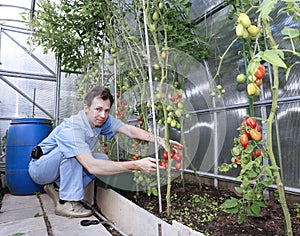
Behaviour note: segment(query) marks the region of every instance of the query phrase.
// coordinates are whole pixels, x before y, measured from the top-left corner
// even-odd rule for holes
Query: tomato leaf
[[[261,208],[259,204],[253,203],[250,207],[251,211],[254,216],[259,217],[261,214]]]
[[[230,169],[230,165],[229,165],[225,163],[224,163],[219,167],[219,171],[224,172],[228,172]]]
[[[244,189],[239,187],[235,187],[235,191],[239,194],[243,194],[244,190]]]
[[[262,59],[266,61],[275,66],[283,67],[284,68],[288,68],[282,59],[283,58],[284,60],[284,55],[282,51],[274,49],[275,50],[265,50],[262,56]]]
[[[258,175],[255,171],[251,170],[247,172],[247,176],[250,178],[254,178],[258,176],[256,175]]]
[[[226,199],[224,203],[220,206],[224,212],[234,214],[238,212],[239,208],[239,203],[237,198],[231,197],[230,199]]]
[[[264,20],[268,19],[267,18],[274,8],[278,1],[276,0],[264,0],[258,9],[257,12],[261,12],[262,19]]]
[[[239,213],[238,220],[238,224],[242,224],[246,219],[245,215],[241,213],[240,215]]]
[[[251,191],[248,191],[245,195],[245,199],[249,201],[251,201],[255,200],[255,193]]]
[[[283,30],[280,32],[284,35],[289,36],[286,38],[286,37],[283,39],[295,38],[299,37],[300,35],[300,33],[298,29],[295,29],[285,26]]]

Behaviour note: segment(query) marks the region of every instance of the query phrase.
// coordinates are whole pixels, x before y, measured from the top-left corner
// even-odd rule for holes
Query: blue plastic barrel
[[[43,186],[36,184],[30,177],[28,173],[28,166],[31,158],[30,155],[33,147],[40,143],[52,130],[52,121],[47,119],[39,118],[21,118],[19,119],[15,119],[11,121],[8,133],[6,144],[6,174],[7,184],[11,194],[16,195],[30,195],[39,192],[43,191]]]

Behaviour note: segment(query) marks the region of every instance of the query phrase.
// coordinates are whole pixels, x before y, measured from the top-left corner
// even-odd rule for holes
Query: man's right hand
[[[137,160],[135,161],[139,170],[143,172],[148,173],[152,171],[155,171],[156,169],[156,160],[155,158],[147,157],[139,160]]]

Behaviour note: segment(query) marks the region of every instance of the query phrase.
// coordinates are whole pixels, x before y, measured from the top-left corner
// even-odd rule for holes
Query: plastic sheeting
[[[235,37],[233,20],[227,20],[227,15],[232,8],[228,6],[207,17],[203,16],[224,1],[200,1],[192,0],[191,19],[203,19],[197,26],[201,29],[203,34],[211,45],[212,57],[201,65],[199,74],[186,84],[185,91],[186,98],[193,105],[194,111],[192,115],[196,116],[198,121],[185,132],[200,133],[200,139],[196,149],[193,163],[199,171],[219,175],[225,175],[217,171],[217,166],[224,162],[229,163],[231,158],[230,149],[232,148],[233,140],[238,134],[237,128],[244,117],[248,112],[248,98],[246,92],[245,85],[237,85],[235,78],[238,73],[243,72],[243,61],[240,53],[242,46],[240,41],[236,42],[225,57],[219,78],[217,78],[216,83],[221,83],[226,90],[225,96],[218,102],[206,98],[205,93],[209,92],[208,82],[214,75],[218,66],[219,58]],[[299,132],[300,123],[299,74],[299,65],[291,71],[290,78],[286,81],[284,77],[280,76],[279,107],[277,113],[277,120],[274,124],[273,131],[274,150],[278,163],[282,165],[283,180],[288,187],[300,189],[300,166],[299,160],[300,146],[296,144],[300,137]],[[29,73],[47,75],[51,74],[11,39],[8,34],[26,48],[31,49],[26,43],[27,36],[14,32],[6,31],[1,33],[1,39],[0,57],[2,64],[0,69]],[[33,105],[6,83],[0,80],[0,133],[2,137],[9,124],[9,118],[24,117],[32,117]],[[34,88],[36,88],[36,103],[40,105],[53,116],[55,103],[55,82],[20,78],[15,76],[4,77],[33,99]],[[76,100],[76,91],[73,79],[62,76],[60,115],[60,120],[80,110],[81,103]],[[271,88],[267,72],[263,87],[263,91],[260,98],[255,100],[255,115],[265,117],[270,111]],[[275,38],[279,40],[281,29],[292,22],[288,16],[274,16],[273,28],[276,28]],[[38,49],[32,54],[37,56],[54,72],[56,63],[52,55],[43,55],[42,50]],[[35,116],[50,118],[39,109],[35,109]],[[30,8],[31,1],[19,0],[20,5]],[[238,174],[237,170],[233,170],[226,175],[234,177]],[[280,44],[284,47],[287,42],[280,40]],[[2,14],[4,7],[0,7],[0,15],[4,18]],[[275,138],[278,131],[280,139]],[[0,1],[1,5],[8,1]],[[296,46],[299,52],[299,42]],[[17,17],[15,14],[9,17]]]

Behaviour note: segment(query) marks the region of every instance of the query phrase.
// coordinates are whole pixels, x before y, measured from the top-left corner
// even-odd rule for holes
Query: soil
[[[167,222],[171,224],[172,220],[176,220],[205,235],[220,236],[228,235],[233,236],[237,235],[242,236],[247,235],[264,236],[285,235],[284,222],[284,216],[281,206],[278,201],[274,200],[267,201],[267,207],[263,209],[260,217],[254,217],[246,216],[245,223],[238,224],[238,218],[237,214],[232,214],[226,213],[221,210],[220,206],[225,200],[231,196],[238,197],[232,191],[224,190],[219,190],[213,187],[204,185],[200,188],[197,182],[185,182],[184,189],[181,181],[173,181],[171,193],[171,213],[168,217],[165,209],[160,214],[159,210],[158,197],[152,196],[149,197],[146,193],[140,192],[136,197],[136,193],[119,191],[118,192],[130,200]],[[300,235],[300,210],[298,205],[297,209],[295,203],[291,203],[289,206],[293,231],[293,235]],[[165,197],[166,187],[161,187],[162,199],[162,206],[165,208],[166,204]]]

